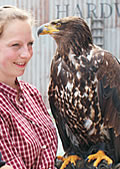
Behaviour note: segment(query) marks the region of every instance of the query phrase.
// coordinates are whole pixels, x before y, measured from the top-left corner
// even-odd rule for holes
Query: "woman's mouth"
[[[17,66],[22,68],[25,67],[26,63],[24,62],[14,62],[15,66],[16,64]]]

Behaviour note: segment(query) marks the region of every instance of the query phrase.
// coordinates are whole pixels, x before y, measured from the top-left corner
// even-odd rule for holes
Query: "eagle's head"
[[[57,19],[45,24],[40,26],[38,29],[38,36],[40,35],[49,34],[54,38],[58,46],[58,48],[62,48],[66,49],[67,48],[69,52],[70,48],[76,55],[80,55],[83,48],[84,49],[88,50],[89,46],[93,44],[92,36],[89,28],[85,21],[82,18],[74,16],[69,16],[71,17],[66,17],[61,19]],[[77,52],[77,53],[74,52],[78,51]]]

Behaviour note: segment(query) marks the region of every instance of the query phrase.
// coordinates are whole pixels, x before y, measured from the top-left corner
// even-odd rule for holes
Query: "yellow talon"
[[[96,154],[90,155],[88,156],[88,162],[90,162],[90,161],[95,160],[95,161],[93,165],[94,167],[97,167],[99,163],[100,163],[102,160],[106,160],[109,166],[111,164],[113,163],[112,159],[110,159],[108,156],[105,155],[105,153],[102,150],[99,150]],[[96,160],[95,159],[96,159]]]
[[[58,159],[63,161],[63,163],[60,169],[65,169],[66,167],[70,162],[74,164],[75,165],[76,165],[76,161],[81,159],[79,158],[81,157],[79,157],[76,155],[73,155],[66,157],[67,158],[60,156],[57,157]]]

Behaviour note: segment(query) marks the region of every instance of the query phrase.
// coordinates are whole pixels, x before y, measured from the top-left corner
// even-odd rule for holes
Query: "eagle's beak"
[[[57,32],[59,32],[59,30],[54,26],[56,25],[52,25],[48,23],[47,24],[41,25],[38,29],[37,33],[38,37],[39,35],[52,34],[53,34]]]

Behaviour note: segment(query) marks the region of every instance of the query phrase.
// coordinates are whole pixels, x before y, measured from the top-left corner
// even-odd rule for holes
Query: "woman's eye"
[[[32,46],[33,44],[33,42],[29,42],[28,45]]]
[[[17,44],[12,44],[13,48],[15,46],[16,47],[20,45],[16,43]]]

